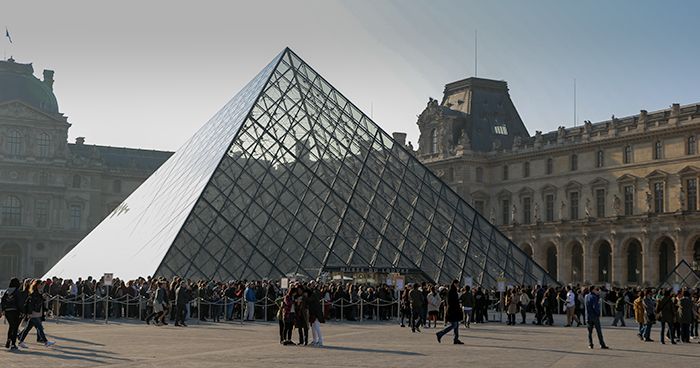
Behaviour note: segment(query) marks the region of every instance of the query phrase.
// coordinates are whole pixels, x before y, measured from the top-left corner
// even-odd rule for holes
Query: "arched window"
[[[663,146],[661,141],[659,140],[658,139],[655,143],[654,148],[654,155],[653,159],[657,160],[662,158],[663,150]]]
[[[546,252],[546,258],[547,272],[552,276],[558,279],[557,270],[558,272],[558,267],[557,252],[555,244],[551,244],[548,248]]]
[[[576,171],[578,168],[578,157],[576,154],[572,154],[571,156],[570,163],[570,167],[571,171]]]
[[[552,158],[548,158],[546,161],[546,174],[549,175],[553,173],[553,160]]]
[[[623,162],[624,164],[628,164],[632,162],[633,158],[633,150],[631,145],[627,145],[624,147],[623,156]]]
[[[430,145],[429,149],[430,153],[437,153],[438,147],[438,140],[437,129],[432,129],[430,132]]]
[[[695,136],[689,136],[687,140],[687,154],[690,155],[695,155],[697,151],[697,147],[696,140]]]
[[[0,280],[8,280],[13,277],[16,277],[21,274],[20,269],[22,254],[22,249],[16,244],[10,243],[0,247]]]
[[[530,163],[526,161],[526,162],[523,163],[523,177],[529,177],[530,175]]]
[[[572,256],[571,263],[572,261],[571,272],[571,282],[581,282],[583,279],[582,275],[583,269],[583,251],[582,247],[580,243],[577,242],[573,244],[571,258]]]
[[[482,183],[483,181],[483,168],[481,167],[477,167],[476,170],[476,182],[478,183]]]
[[[16,130],[11,130],[8,135],[7,144],[7,151],[9,155],[14,156],[18,156],[22,154],[22,137],[20,132]]]
[[[628,244],[627,251],[627,279],[628,283],[635,284],[639,284],[641,280],[642,262],[641,245],[637,240],[633,240]]]
[[[610,282],[612,259],[612,252],[610,244],[606,240],[600,244],[599,248],[598,257],[598,273],[599,281],[604,282]]]
[[[72,183],[72,187],[75,188],[79,188],[81,187],[81,183],[82,181],[81,176],[76,174],[76,175],[73,176]]]
[[[9,226],[17,226],[21,225],[22,208],[20,200],[14,196],[8,196],[2,204],[2,207],[0,208],[1,216],[1,221],[2,225]]]
[[[113,192],[116,193],[121,193],[122,191],[122,181],[120,180],[115,180],[113,183]]]
[[[604,165],[604,154],[603,150],[598,150],[596,154],[596,167],[598,168],[602,168]]]
[[[675,247],[674,242],[670,239],[666,237],[661,242],[659,246],[659,281],[663,281],[676,264],[675,259]]]
[[[49,156],[50,152],[50,138],[49,134],[42,132],[39,136],[37,142],[39,153],[39,157],[45,158]]]

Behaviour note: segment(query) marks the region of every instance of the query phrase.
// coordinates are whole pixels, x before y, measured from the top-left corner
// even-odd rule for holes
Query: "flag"
[[[11,37],[7,28],[6,26],[6,36],[11,44],[12,42],[13,44]]]

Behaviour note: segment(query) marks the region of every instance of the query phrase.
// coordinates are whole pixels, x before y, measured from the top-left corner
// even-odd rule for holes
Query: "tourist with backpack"
[[[16,343],[21,319],[20,317],[21,313],[20,294],[19,292],[20,282],[18,278],[12,278],[7,289],[3,295],[1,301],[1,310],[6,319],[9,326],[8,328],[7,339],[5,347],[13,351],[18,350]]]

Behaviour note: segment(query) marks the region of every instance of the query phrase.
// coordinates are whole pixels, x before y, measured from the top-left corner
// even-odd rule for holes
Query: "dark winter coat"
[[[460,322],[463,316],[458,293],[456,287],[451,287],[448,293],[447,298],[447,308],[445,318],[446,322]]]
[[[670,296],[664,296],[661,300],[657,302],[656,310],[657,314],[660,314],[659,320],[660,322],[673,323],[675,315],[675,306]]]
[[[682,297],[678,302],[678,322],[682,324],[689,324],[693,322],[693,304],[689,297]]]

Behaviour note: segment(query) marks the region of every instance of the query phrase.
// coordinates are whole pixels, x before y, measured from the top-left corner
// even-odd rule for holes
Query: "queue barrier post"
[[[264,321],[267,322],[268,322],[268,312],[267,314],[268,306],[268,300],[267,295],[264,300],[263,310],[264,316]]]
[[[343,321],[344,309],[344,298],[341,298],[341,302],[340,319],[341,323]]]

